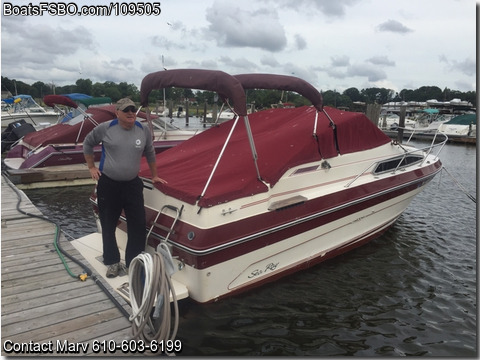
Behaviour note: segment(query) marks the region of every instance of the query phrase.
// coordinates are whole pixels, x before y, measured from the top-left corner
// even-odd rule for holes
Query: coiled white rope
[[[133,338],[137,340],[142,340],[146,343],[150,343],[155,340],[158,343],[170,341],[174,340],[177,332],[179,319],[178,314],[178,301],[171,281],[170,274],[167,273],[165,263],[163,257],[158,251],[153,256],[148,253],[142,253],[133,259],[129,268],[130,297],[132,312],[130,319],[132,326]],[[175,314],[172,328],[172,318],[170,302],[170,294],[172,295]],[[155,306],[155,310],[152,317],[152,311]]]

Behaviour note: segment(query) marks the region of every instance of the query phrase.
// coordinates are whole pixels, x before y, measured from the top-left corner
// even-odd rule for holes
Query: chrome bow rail
[[[395,140],[391,142],[401,147],[405,151],[403,156],[384,160],[376,161],[372,163],[360,173],[353,179],[344,186],[346,188],[350,187],[355,181],[371,169],[375,169],[382,163],[389,160],[399,161],[395,168],[390,171],[394,174],[400,169],[404,169],[404,168],[418,164],[419,167],[423,165],[429,155],[436,149],[435,159],[437,159],[439,154],[448,140],[448,136],[445,134],[437,131],[434,136],[430,145],[422,148],[417,148],[413,150],[408,150],[403,147],[401,143],[397,143]],[[421,153],[421,159],[410,163],[407,161],[407,157],[412,155],[419,156]],[[437,135],[441,135],[445,138],[441,141],[436,143]],[[405,144],[408,145],[414,133],[414,130]]]

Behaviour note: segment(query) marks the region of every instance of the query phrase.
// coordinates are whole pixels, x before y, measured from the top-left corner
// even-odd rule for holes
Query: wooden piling
[[[403,138],[405,124],[406,112],[406,107],[407,106],[403,105],[400,108],[400,112],[399,117],[400,115],[399,122],[398,130],[397,141],[402,144]]]

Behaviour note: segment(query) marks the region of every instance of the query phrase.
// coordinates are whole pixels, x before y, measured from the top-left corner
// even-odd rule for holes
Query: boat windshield
[[[153,120],[152,118],[152,123],[155,129],[171,131],[172,130],[180,130],[180,128],[172,124],[165,118],[154,118]],[[138,121],[145,121],[145,119],[137,118]]]

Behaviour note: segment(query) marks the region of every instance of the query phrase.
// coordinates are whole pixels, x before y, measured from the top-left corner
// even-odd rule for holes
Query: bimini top
[[[151,73],[144,77],[142,81],[140,90],[141,106],[148,106],[148,96],[152,90],[173,87],[214,91],[218,93],[223,99],[229,99],[233,104],[233,110],[238,115],[243,116],[247,115],[245,91],[239,81],[232,76],[222,71],[194,69],[176,69]]]
[[[44,96],[43,101],[46,105],[51,107],[55,107],[55,105],[64,105],[70,107],[77,108],[79,103],[83,104],[87,108],[93,105],[106,105],[112,102],[110,97],[92,97],[88,95],[81,94],[75,93],[76,94],[54,95],[48,95]]]
[[[343,111],[326,107],[317,115],[317,109],[310,105],[297,108],[279,109],[271,109],[250,114],[248,118],[258,156],[257,163],[262,181],[258,178],[247,137],[246,122],[239,121],[236,126],[207,188],[202,197],[203,191],[227,137],[237,120],[233,119],[207,130],[180,144],[157,155],[157,166],[159,176],[167,181],[167,184],[154,184],[158,189],[166,194],[191,204],[197,204],[202,207],[210,207],[236,199],[268,191],[268,186],[273,187],[287,170],[295,166],[377,147],[390,142],[389,138],[363,114]],[[149,165],[143,159],[140,176],[150,177]],[[332,125],[332,121],[335,125],[335,131]]]
[[[11,104],[16,103],[23,100],[30,101],[34,102],[34,101],[31,95],[26,95],[20,94],[22,95],[16,95],[9,98],[1,99],[6,103]]]
[[[62,95],[48,95],[44,96],[43,101],[47,106],[51,107],[55,107],[55,105],[64,105],[70,107],[77,108],[78,106],[73,100],[66,96]]]
[[[239,80],[244,89],[274,89],[279,90],[294,91],[307,98],[318,111],[322,111],[322,97],[318,90],[309,83],[297,77],[272,74],[241,74],[233,76]]]

